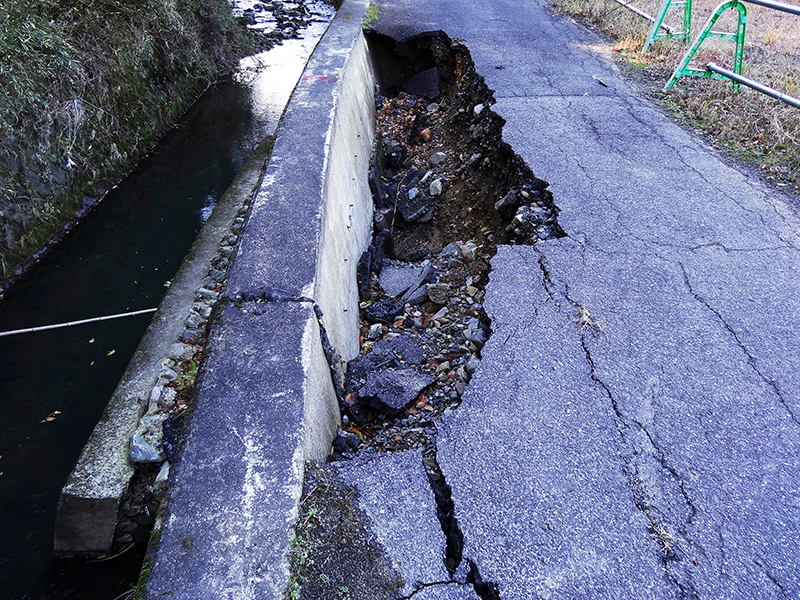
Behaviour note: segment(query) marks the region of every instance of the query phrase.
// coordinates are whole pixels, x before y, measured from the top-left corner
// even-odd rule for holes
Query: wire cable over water
[[[36,327],[13,330],[4,332],[0,332],[0,337],[10,336],[16,334],[29,333],[73,326],[89,323],[139,315],[154,312],[158,309],[156,308],[142,310],[103,316],[63,323]]]

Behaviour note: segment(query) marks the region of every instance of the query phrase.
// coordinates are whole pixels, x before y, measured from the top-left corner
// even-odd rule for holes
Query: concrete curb
[[[326,334],[345,361],[358,353],[356,262],[368,243],[373,213],[366,173],[374,130],[374,75],[361,25],[368,7],[367,0],[347,0],[313,54],[285,112],[272,155],[232,262],[221,306],[212,325],[207,359],[197,388],[196,407],[189,420],[183,455],[175,469],[162,513],[163,527],[153,533],[152,566],[143,570],[147,598],[282,598],[290,577],[287,559],[301,491],[305,460],[326,458],[339,421],[338,405],[315,311],[321,307]]]

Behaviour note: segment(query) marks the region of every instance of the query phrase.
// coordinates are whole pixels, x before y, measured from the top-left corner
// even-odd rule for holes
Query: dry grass
[[[632,13],[612,0],[553,0],[555,10],[590,21],[611,38],[611,47],[638,78],[646,83],[650,95],[668,106],[686,123],[705,132],[718,146],[757,164],[780,185],[800,189],[800,110],[744,87],[740,94],[733,94],[731,82],[685,77],[681,78],[669,93],[660,91],[687,50],[680,40],[657,41],[649,53],[641,52],[651,22]],[[800,97],[800,17],[747,3],[748,15],[743,74],[789,95]],[[713,39],[705,42],[692,65],[700,67],[711,60],[731,69],[733,62],[733,41]],[[694,0],[692,23],[692,41],[696,38],[721,0]],[[735,31],[735,11],[730,11],[716,23],[715,30]],[[658,13],[660,0],[635,0],[634,5],[652,14]],[[666,23],[680,30],[681,12],[674,10],[667,15]]]

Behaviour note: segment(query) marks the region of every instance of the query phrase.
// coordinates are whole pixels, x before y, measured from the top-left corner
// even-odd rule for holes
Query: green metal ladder
[[[727,78],[708,69],[703,70],[692,68],[689,65],[704,41],[709,38],[729,39],[736,42],[733,71],[737,74],[741,75],[743,60],[747,15],[747,10],[744,4],[739,0],[730,0],[719,5],[707,22],[699,36],[688,50],[664,88],[665,90],[670,89],[681,76],[690,76],[721,79]],[[737,32],[714,31],[713,27],[721,16],[729,9],[738,10]],[[733,82],[733,93],[738,93],[741,86],[739,82]]]
[[[691,37],[692,0],[663,0],[658,13],[651,26],[643,48],[643,52],[648,52],[656,40],[682,38],[687,45],[690,41]],[[683,8],[683,29],[677,32],[663,24],[669,9]],[[659,33],[662,28],[668,31],[665,33]]]

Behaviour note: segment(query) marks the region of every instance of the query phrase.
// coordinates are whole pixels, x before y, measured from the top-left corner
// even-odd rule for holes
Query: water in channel
[[[60,247],[0,300],[0,332],[156,307],[205,219],[253,149],[277,127],[278,120],[310,54],[334,13],[327,5],[305,3],[312,13],[311,24],[301,32],[302,39],[289,40],[267,52],[244,60],[239,74],[210,88],[148,158],[144,159],[132,174],[111,191],[87,221],[77,226]],[[60,491],[136,347],[152,315],[141,316],[0,338],[0,400],[3,416],[0,432],[0,599],[53,599],[112,600],[129,591],[137,578],[145,549],[135,548],[112,560],[94,561],[55,559],[52,552],[54,519]]]

